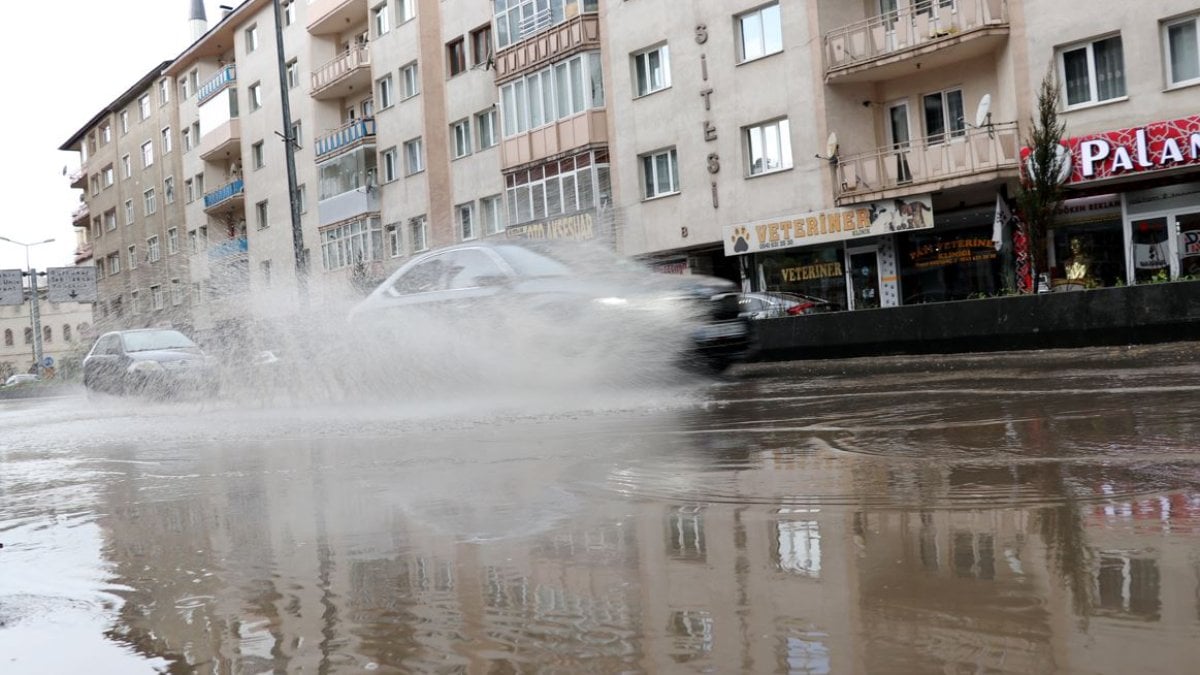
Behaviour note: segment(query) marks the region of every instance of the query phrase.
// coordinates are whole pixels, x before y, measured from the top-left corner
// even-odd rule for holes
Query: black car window
[[[449,267],[447,276],[448,280],[447,288],[454,289],[474,288],[493,285],[507,277],[505,273],[490,256],[480,249],[463,249],[449,252],[445,255]]]
[[[429,258],[415,265],[399,277],[392,286],[392,291],[397,294],[404,295],[429,292],[446,289],[447,267],[446,254],[440,254]]]
[[[96,355],[120,355],[120,348],[119,337],[115,335],[109,335],[101,338],[95,349]]]

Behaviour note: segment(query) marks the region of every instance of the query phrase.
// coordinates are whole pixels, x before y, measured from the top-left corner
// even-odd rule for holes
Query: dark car
[[[383,319],[395,325],[423,313],[455,317],[455,331],[502,324],[530,330],[528,341],[538,341],[550,348],[571,349],[580,343],[649,346],[680,351],[686,363],[719,372],[746,354],[750,339],[748,322],[738,316],[737,289],[732,282],[714,277],[659,275],[602,247],[528,241],[507,241],[498,243],[478,242],[441,249],[413,259],[395,272],[350,312],[355,323]]]
[[[105,333],[98,339],[83,362],[84,384],[89,393],[100,392],[120,395],[129,394],[160,396],[215,393],[218,386],[218,376],[215,360],[208,356],[189,338],[179,331],[170,329],[140,329]]]
[[[751,292],[739,294],[739,315],[748,319],[755,320],[811,314],[826,311],[829,304],[827,301],[797,294],[780,292]]]

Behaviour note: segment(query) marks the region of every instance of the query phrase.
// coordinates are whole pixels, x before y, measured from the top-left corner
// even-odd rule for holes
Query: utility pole
[[[280,0],[273,0],[273,4],[282,115],[284,138],[289,201],[295,270],[301,302],[307,303],[308,263],[303,241],[295,159],[295,148],[297,139],[293,138],[293,125],[290,111],[289,86],[283,39],[282,11]]]

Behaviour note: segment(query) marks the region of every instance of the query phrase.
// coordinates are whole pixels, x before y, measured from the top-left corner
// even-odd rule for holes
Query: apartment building
[[[71,176],[72,185],[84,189],[84,201],[72,217],[76,225],[89,231],[80,241],[75,264],[95,260],[99,301],[94,308],[97,329],[174,325],[184,327],[191,326],[191,306],[186,292],[189,275],[188,260],[181,246],[184,229],[183,206],[179,193],[180,163],[177,135],[179,126],[174,88],[164,74],[166,62],[157,65],[68,139],[59,149],[81,152],[82,168]]]

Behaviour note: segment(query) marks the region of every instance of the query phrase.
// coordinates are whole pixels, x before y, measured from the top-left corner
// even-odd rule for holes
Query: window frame
[[[470,118],[464,118],[454,122],[450,126],[450,130],[452,153],[452,160],[462,159],[471,155],[473,151],[471,135],[471,122]]]
[[[643,202],[680,194],[678,157],[676,147],[670,147],[639,155],[639,170],[641,181],[641,195]],[[658,157],[667,157],[668,181],[669,190],[663,191],[658,190],[660,183],[658,173]],[[653,194],[649,193],[646,188],[653,186]]]
[[[505,217],[506,214],[503,202],[502,195],[496,194],[481,198],[479,201],[479,215],[483,225],[483,236],[488,236],[502,233],[506,230]],[[492,205],[491,212],[495,214],[493,218],[488,217],[489,208],[488,204]]]
[[[380,164],[384,183],[392,182],[400,178],[399,165],[399,157],[397,149],[394,145],[381,152]]]
[[[1117,31],[1059,46],[1055,50],[1055,62],[1059,79],[1062,84],[1062,109],[1066,111],[1081,109],[1126,100],[1128,96],[1128,84],[1125,73],[1126,69],[1124,57],[1124,42],[1121,32]],[[1120,95],[1100,100],[1099,95],[1099,84],[1097,75],[1094,46],[1098,43],[1114,39],[1120,40],[1122,65],[1122,91]],[[1081,50],[1085,51],[1088,70],[1089,99],[1071,104],[1066,69],[1066,54]]]
[[[1185,15],[1161,21],[1160,36],[1162,45],[1164,70],[1166,88],[1170,90],[1192,86],[1200,84],[1200,13]],[[1173,64],[1171,54],[1170,29],[1174,27],[1183,25],[1192,23],[1194,36],[1196,42],[1195,51],[1198,62],[1194,64],[1197,75],[1195,77],[1179,81],[1174,80]]]
[[[743,145],[743,150],[742,154],[745,165],[744,177],[749,178],[772,174],[792,169],[794,165],[794,158],[791,147],[790,121],[788,117],[784,116],[763,121],[756,124],[748,125],[741,129],[741,141]],[[778,129],[781,122],[787,125],[787,133],[777,132],[777,137],[780,141],[780,166],[776,168],[764,168],[758,172],[754,171],[753,143],[751,136],[754,130],[758,129],[765,133],[767,128],[773,126]],[[783,144],[785,138],[787,142],[786,153]],[[788,162],[784,161],[784,154],[788,155]],[[767,159],[765,149],[762,156]]]
[[[161,248],[159,239],[157,235],[152,235],[146,239],[147,247],[147,262],[154,263],[161,260]]]
[[[167,229],[166,235],[167,247],[167,251],[168,255],[174,255],[178,253],[180,249],[179,246],[178,231],[178,227],[172,227]]]
[[[967,131],[965,96],[962,86],[956,86],[936,91],[928,92],[920,95],[921,108],[922,136],[926,146],[938,145],[958,139],[965,138]],[[927,98],[938,97],[940,101],[940,108],[942,117],[943,131],[936,135],[930,133],[928,110],[926,106]],[[962,117],[957,119],[958,128],[954,126],[956,121],[951,115],[951,108],[949,102],[950,95],[958,93]]]
[[[385,110],[391,108],[395,103],[395,96],[393,90],[392,74],[388,73],[375,81],[377,96],[380,102],[380,110]]]
[[[133,200],[131,198],[125,200],[123,204],[125,215],[125,223],[127,226],[133,224],[136,219],[136,212]]]
[[[781,2],[776,1],[761,5],[753,9],[735,15],[734,20],[737,63],[741,64],[755,61],[784,52],[782,27],[783,29]],[[763,20],[763,12],[773,7],[778,14],[779,48],[773,51],[767,51],[767,43],[766,24]],[[762,52],[752,56],[748,56],[746,38],[746,20],[752,17],[756,17],[759,23],[759,34]]]
[[[446,43],[447,76],[451,78],[461,74],[468,70],[468,62],[465,39],[460,35]]]
[[[269,228],[270,224],[269,219],[269,200],[260,200],[255,205],[255,222],[257,230],[263,230]]]
[[[259,44],[257,24],[254,24],[244,29],[245,50],[247,54],[252,53],[257,50]]]
[[[397,0],[396,25],[400,26],[414,19],[416,15],[416,8],[414,4],[414,0]]]
[[[410,176],[418,174],[424,171],[425,167],[423,153],[423,138],[419,136],[403,143],[406,176]]]
[[[663,42],[657,45],[643,49],[631,55],[633,72],[632,78],[635,99],[640,98],[671,88],[672,84],[671,79],[669,51],[669,46],[667,42]],[[648,64],[649,56],[655,53],[659,54],[660,67],[663,74],[663,84],[656,88],[650,83],[650,72]],[[647,89],[642,90],[640,76],[643,68],[641,59],[645,59],[647,64],[644,68],[646,72]]]
[[[399,69],[401,84],[400,101],[411,99],[420,93],[420,85],[418,65],[418,61],[412,61]]]
[[[146,169],[154,165],[153,140],[148,140],[141,145],[143,165],[143,169]]]
[[[143,192],[143,199],[144,213],[147,217],[157,213],[157,197],[155,187],[148,187]]]
[[[252,168],[254,170],[259,170],[265,168],[265,152],[264,141],[261,140],[251,144]]]
[[[390,32],[392,28],[391,23],[389,0],[379,4],[371,8],[371,28],[376,38],[385,35]]]
[[[263,107],[262,88],[261,82],[256,82],[247,87],[247,94],[250,112],[257,111]]]
[[[457,226],[460,241],[469,241],[477,239],[479,235],[477,231],[475,220],[475,205],[473,201],[469,201],[455,205],[455,222]]]
[[[424,215],[420,215],[409,219],[407,224],[409,237],[410,254],[415,254],[429,250],[428,233],[427,229],[428,225],[428,218]],[[416,244],[420,242],[419,246]]]

